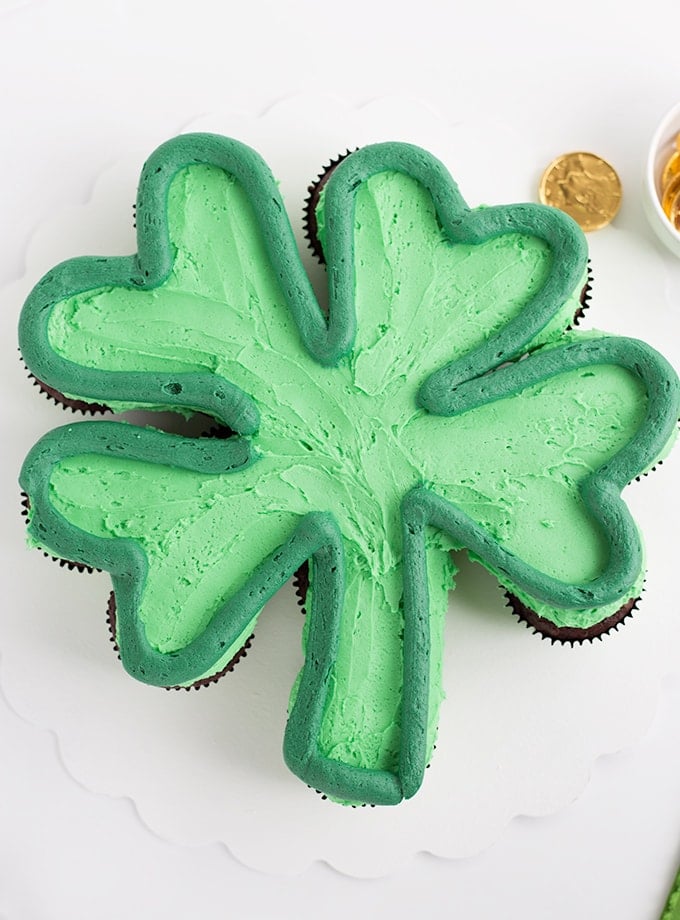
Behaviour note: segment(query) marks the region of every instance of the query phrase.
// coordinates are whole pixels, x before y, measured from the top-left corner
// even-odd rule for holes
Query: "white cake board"
[[[159,836],[182,845],[222,841],[240,861],[266,872],[292,875],[319,859],[348,874],[370,878],[393,872],[421,850],[451,858],[472,855],[491,845],[514,815],[547,815],[563,808],[584,790],[593,761],[602,754],[620,750],[640,738],[653,717],[663,676],[678,669],[675,651],[680,639],[675,569],[680,450],[660,470],[625,492],[645,536],[650,563],[642,610],[622,629],[601,642],[574,648],[550,645],[513,620],[494,581],[479,568],[464,564],[452,602],[446,637],[445,700],[435,756],[419,795],[396,808],[348,809],[323,801],[287,770],[280,755],[289,689],[300,666],[301,617],[290,585],[268,604],[261,617],[252,651],[236,671],[213,687],[197,692],[168,692],[140,685],[125,675],[109,644],[104,612],[110,586],[107,574],[72,574],[24,547],[16,478],[24,454],[45,431],[74,418],[40,396],[27,380],[16,353],[16,323],[23,299],[42,274],[60,260],[79,254],[123,254],[136,248],[131,216],[138,172],[148,151],[126,148],[117,164],[102,174],[88,203],[60,214],[37,230],[28,252],[26,277],[1,291],[5,431],[13,432],[2,450],[3,530],[6,573],[0,618],[0,686],[12,708],[26,720],[55,732],[63,761],[74,778],[90,791],[131,798],[143,821]],[[390,98],[353,110],[329,98],[305,96],[279,103],[259,117],[218,113],[193,121],[185,130],[208,130],[233,135],[258,149],[281,179],[282,192],[302,244],[301,215],[307,184],[333,155],[375,140],[405,140],[427,147],[447,164],[471,205],[534,200],[539,164],[526,141],[503,122],[446,124],[431,110],[407,98]],[[582,326],[645,338],[680,368],[680,284],[676,269],[625,205],[612,226],[589,237],[595,281],[593,304]],[[304,254],[317,286],[323,275]]]

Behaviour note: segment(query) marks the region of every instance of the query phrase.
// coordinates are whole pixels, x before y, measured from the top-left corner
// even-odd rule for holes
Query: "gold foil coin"
[[[675,229],[680,231],[680,131],[676,136],[674,142],[674,149],[664,163],[660,179],[660,200],[663,211]]]
[[[608,225],[619,210],[622,196],[621,182],[614,168],[600,157],[588,152],[574,152],[559,156],[548,165],[543,174],[539,186],[539,199],[543,204],[559,208],[573,218],[585,232],[596,230]]]
[[[680,151],[676,150],[670,157],[666,163],[663,170],[661,180],[661,186],[662,190],[666,188],[673,178],[680,175]]]
[[[672,211],[674,204],[680,193],[680,172],[668,184],[663,190],[662,199],[662,208],[669,219],[673,221]]]
[[[680,193],[679,191],[671,203],[669,218],[676,230],[680,231]]]

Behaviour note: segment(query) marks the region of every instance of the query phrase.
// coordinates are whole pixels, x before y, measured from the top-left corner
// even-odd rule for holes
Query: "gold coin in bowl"
[[[664,190],[674,178],[680,174],[680,151],[676,150],[670,157],[666,163],[662,172],[661,181],[661,189]]]
[[[680,231],[680,192],[677,194],[671,203],[669,218],[676,230]]]
[[[662,196],[662,208],[671,221],[673,220],[671,212],[672,211],[673,203],[680,193],[680,172],[665,186]]]
[[[571,216],[585,232],[596,230],[608,225],[618,211],[621,203],[622,192],[620,179],[612,166],[599,156],[586,152],[574,152],[560,155],[546,167],[539,184],[539,199],[544,204],[558,208]]]

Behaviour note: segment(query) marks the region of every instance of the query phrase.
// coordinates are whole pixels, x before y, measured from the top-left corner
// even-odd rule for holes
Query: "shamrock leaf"
[[[640,341],[563,333],[576,309],[587,266],[580,231],[562,213],[529,204],[469,210],[442,165],[419,149],[396,143],[365,148],[347,158],[330,176],[317,212],[328,270],[329,310],[322,312],[304,273],[274,180],[255,152],[223,137],[186,135],[161,147],[144,167],[138,199],[139,253],[131,258],[74,260],[56,267],[34,290],[21,316],[21,351],[37,377],[69,396],[127,406],[165,407],[213,414],[237,434],[226,440],[188,438],[114,422],[81,423],[47,434],[26,459],[21,481],[30,498],[32,539],[54,553],[111,571],[115,591],[117,640],[126,669],[149,684],[186,685],[218,671],[244,643],[266,601],[305,561],[311,560],[304,667],[292,694],[283,752],[291,769],[311,785],[342,801],[393,804],[417,791],[433,746],[440,700],[443,620],[455,572],[449,550],[465,549],[557,629],[586,630],[607,619],[638,592],[644,572],[640,537],[619,495],[625,484],[657,460],[671,439],[678,413],[678,381],[664,359]]]

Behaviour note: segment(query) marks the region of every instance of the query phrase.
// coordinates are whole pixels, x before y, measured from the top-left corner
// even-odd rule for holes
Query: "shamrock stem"
[[[345,596],[344,557],[340,532],[331,515],[309,515],[306,519],[310,542],[320,542],[312,558],[313,590],[305,654],[305,662],[289,717],[284,740],[284,757],[290,769],[308,784],[339,800],[378,804],[396,804],[402,799],[399,777],[386,770],[357,767],[326,755],[321,751],[320,740],[338,653]]]
[[[338,549],[331,544],[316,552],[310,570],[310,590],[305,599],[309,613],[305,668],[294,694],[284,750],[289,767],[309,785],[344,803],[397,804],[402,798],[412,796],[420,787],[433,744],[438,706],[441,696],[441,643],[450,577],[449,553],[426,543],[425,522],[418,507],[412,517],[409,505],[403,520],[403,560],[377,582],[362,556],[357,556],[349,543],[345,547],[344,559],[346,576],[342,587],[333,581],[340,557]],[[403,569],[414,570],[413,577],[402,579]],[[432,591],[432,610],[427,609]],[[329,595],[333,597],[333,607],[328,605]]]

